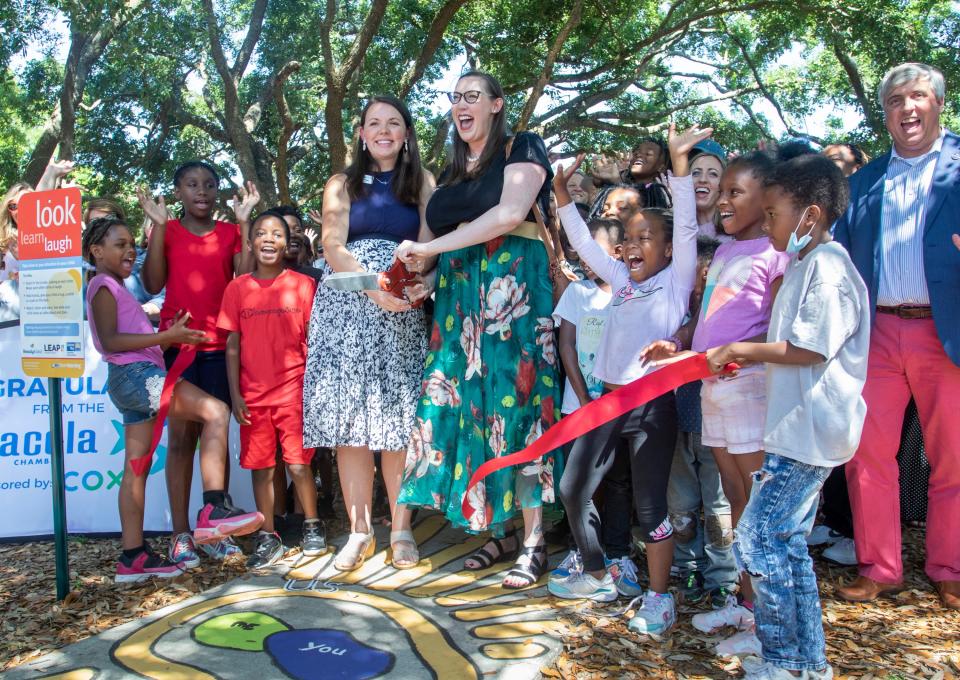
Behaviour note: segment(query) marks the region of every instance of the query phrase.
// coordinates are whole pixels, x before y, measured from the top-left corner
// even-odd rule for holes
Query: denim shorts
[[[212,351],[197,351],[192,362],[181,375],[182,379],[188,381],[208,394],[222,401],[232,408],[232,404],[226,370],[225,350],[214,350]],[[178,347],[170,347],[164,353],[164,361],[169,372],[180,351]]]
[[[107,388],[110,399],[121,413],[124,425],[134,425],[153,419],[158,412],[166,371],[150,362],[134,362],[125,365],[108,364]]]

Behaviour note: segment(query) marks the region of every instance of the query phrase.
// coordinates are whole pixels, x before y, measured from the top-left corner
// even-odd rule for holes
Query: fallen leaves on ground
[[[836,586],[854,580],[857,570],[830,565],[822,560],[815,560],[823,608],[828,657],[837,678],[857,678],[865,680],[912,680],[916,678],[943,680],[960,678],[960,612],[945,611],[923,571],[923,530],[907,529],[904,536],[906,590],[896,597],[867,604],[848,604],[835,597]],[[558,617],[565,625],[560,634],[565,647],[553,666],[543,669],[543,677],[576,680],[603,678],[663,678],[672,680],[733,678],[743,676],[739,660],[714,657],[712,647],[734,629],[707,636],[693,628],[690,622],[692,614],[706,610],[708,605],[680,606],[677,627],[661,642],[644,639],[626,629],[627,616],[615,616],[625,605],[621,602],[608,605],[578,605],[565,607]]]

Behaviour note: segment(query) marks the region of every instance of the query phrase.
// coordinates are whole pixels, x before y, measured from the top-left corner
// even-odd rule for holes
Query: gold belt
[[[543,240],[539,226],[536,222],[524,221],[517,225],[513,230],[509,231],[506,235],[536,240]]]
[[[535,240],[542,241],[542,235],[539,226],[536,222],[525,221],[520,223],[510,231],[504,234],[504,236],[513,236]],[[466,222],[459,224],[458,228],[466,224]]]

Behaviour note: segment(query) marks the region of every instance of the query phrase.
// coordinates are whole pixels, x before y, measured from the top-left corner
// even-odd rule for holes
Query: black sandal
[[[546,571],[548,560],[546,544],[541,544],[536,546],[524,547],[518,556],[518,559],[525,556],[529,558],[528,562],[529,566],[517,564],[507,573],[506,578],[515,577],[525,579],[524,583],[520,585],[508,585],[505,581],[501,587],[508,589],[521,589],[534,585]]]
[[[479,571],[487,568],[499,562],[508,561],[515,558],[518,554],[520,545],[520,541],[517,530],[515,529],[501,538],[496,538],[492,537],[479,549],[465,559],[463,569],[467,571]],[[516,547],[509,551],[505,550],[502,541],[512,538],[516,541]],[[497,553],[492,555],[485,547],[491,543],[496,547]],[[466,562],[470,560],[477,562],[481,566],[475,567],[467,566]]]

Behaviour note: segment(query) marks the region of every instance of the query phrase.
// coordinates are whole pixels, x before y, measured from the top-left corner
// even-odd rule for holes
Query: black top
[[[546,169],[547,176],[539,192],[538,197],[542,213],[547,216],[549,208],[549,193],[553,175],[544,141],[537,135],[528,131],[516,134],[508,159],[505,152],[494,157],[486,171],[478,177],[464,180],[454,185],[444,186],[449,170],[449,166],[441,173],[438,187],[431,197],[426,209],[426,219],[431,230],[437,237],[451,232],[461,223],[474,220],[500,202],[503,186],[505,165],[517,163],[534,163]],[[525,221],[535,222],[532,208]]]

